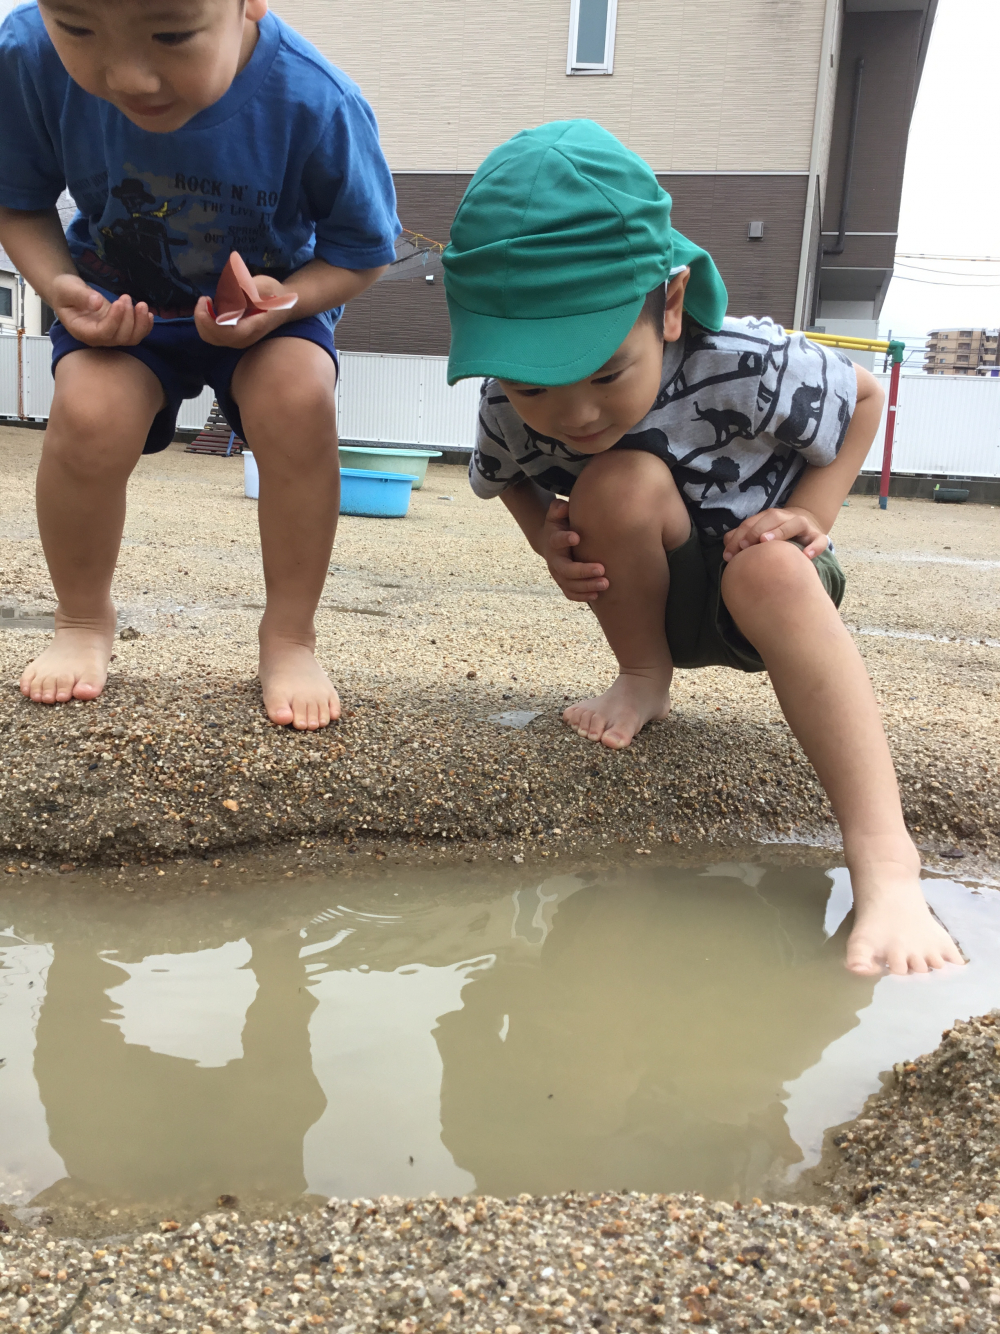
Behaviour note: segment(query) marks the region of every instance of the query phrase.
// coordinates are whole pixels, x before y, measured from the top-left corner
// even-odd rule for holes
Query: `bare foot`
[[[562,718],[582,736],[614,749],[626,747],[648,721],[665,718],[670,710],[669,687],[672,673],[669,668],[646,673],[622,671],[608,691],[598,697],[584,700],[564,710]]]
[[[300,730],[318,730],[340,717],[341,707],[338,695],[309,646],[284,638],[262,636],[261,640],[259,673],[266,711],[270,720],[277,725],[291,725]]]
[[[116,618],[113,606],[109,606],[105,615],[93,621],[70,620],[57,609],[55,616],[55,632],[53,640],[25,670],[20,680],[21,692],[33,701],[48,704],[67,701],[71,699],[90,700],[100,695],[106,683],[108,667],[113,649]]]
[[[898,862],[888,863],[871,863],[862,871],[852,873],[855,902],[855,921],[848,941],[845,963],[849,970],[864,975],[888,972],[895,974],[922,973],[941,968],[947,963],[963,965],[965,961],[960,951],[947,932],[932,916],[921,890],[917,872],[905,873]]]

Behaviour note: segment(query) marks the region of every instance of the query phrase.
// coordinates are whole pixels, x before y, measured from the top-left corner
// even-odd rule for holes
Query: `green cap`
[[[687,266],[691,271],[683,305],[695,322],[712,331],[720,330],[729,297],[711,256],[670,227],[671,199],[646,163],[596,122],[581,119],[553,122],[521,132],[489,154],[472,179],[457,212],[443,260],[451,329],[448,383],[475,376],[491,376],[540,385],[569,384],[592,374],[612,356],[633,327],[648,293]]]

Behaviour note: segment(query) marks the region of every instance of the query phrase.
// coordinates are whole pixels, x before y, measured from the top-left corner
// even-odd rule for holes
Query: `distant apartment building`
[[[768,314],[787,325],[872,335],[892,275],[899,204],[909,125],[937,0],[526,0],[448,0],[430,7],[403,0],[366,0],[361,5],[317,0],[273,0],[272,7],[357,82],[373,106],[397,189],[399,217],[410,236],[395,272],[348,306],[337,336],[345,350],[441,354],[448,350],[449,332],[440,265],[422,237],[447,243],[455,211],[473,172],[489,151],[521,128],[560,118],[587,117],[598,121],[648,161],[674,199],[674,225],[714,254],[730,292],[730,314]]]
[[[927,374],[944,375],[991,375],[1000,364],[1000,329],[988,329],[943,329],[930,332],[926,343],[924,369]]]

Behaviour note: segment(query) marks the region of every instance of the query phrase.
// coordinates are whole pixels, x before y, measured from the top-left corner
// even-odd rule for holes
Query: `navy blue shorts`
[[[238,362],[250,348],[230,348],[211,345],[201,340],[192,319],[156,322],[150,334],[137,345],[112,349],[129,354],[148,366],[161,382],[168,404],[155,416],[142,453],[151,454],[165,449],[174,437],[178,412],[184,399],[197,397],[206,385],[210,386],[231,429],[245,439],[238,407],[230,392],[230,384]],[[313,342],[326,350],[340,370],[334,343],[333,322],[328,313],[306,317],[280,326],[260,341],[281,337],[297,337]],[[50,328],[50,338],[53,346],[52,371],[63,355],[89,346],[76,339],[57,321]]]

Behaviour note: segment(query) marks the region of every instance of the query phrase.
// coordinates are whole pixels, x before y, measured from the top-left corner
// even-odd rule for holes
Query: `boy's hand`
[[[52,280],[49,291],[53,311],[61,323],[74,338],[92,347],[114,347],[135,346],[152,331],[154,320],[145,302],[134,304],[130,296],[124,294],[112,303],[76,275],[62,274]]]
[[[579,535],[569,529],[569,505],[566,501],[554,500],[549,507],[544,520],[539,550],[546,562],[551,576],[569,600],[592,602],[609,587],[603,565],[574,561],[571,549],[580,543]]]
[[[296,312],[296,307],[243,316],[235,325],[219,326],[211,314],[208,298],[202,297],[197,303],[194,316],[196,328],[202,340],[212,345],[239,348],[250,347],[290,318],[301,318],[301,312]],[[288,289],[277,280],[266,275],[257,275],[254,279],[261,296],[287,294]]]
[[[724,561],[731,561],[739,551],[761,542],[794,540],[801,545],[805,555],[813,560],[829,546],[830,540],[814,516],[804,508],[786,508],[766,510],[746,520],[725,536],[723,557]]]

